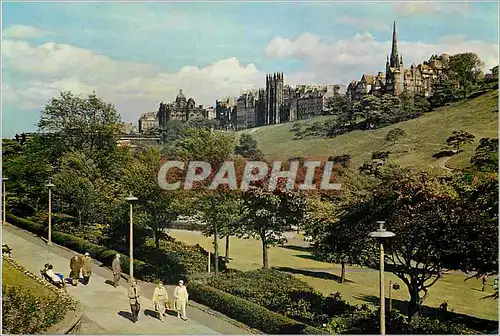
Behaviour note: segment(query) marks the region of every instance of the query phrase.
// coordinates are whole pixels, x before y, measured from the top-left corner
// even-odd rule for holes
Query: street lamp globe
[[[385,221],[377,221],[377,224],[379,224],[379,229],[377,229],[377,231],[372,232],[368,235],[372,238],[376,238],[378,240],[383,240],[386,238],[390,238],[395,236],[396,235],[392,232],[388,231],[384,228]]]
[[[132,203],[138,200],[138,198],[132,195],[134,194],[130,193],[128,197],[126,198],[127,202]]]
[[[55,186],[50,180],[46,185],[46,187],[50,189],[51,188],[53,188]]]

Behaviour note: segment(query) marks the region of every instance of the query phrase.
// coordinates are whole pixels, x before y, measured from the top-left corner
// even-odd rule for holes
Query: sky
[[[180,89],[199,104],[207,107],[215,105],[215,100],[228,96],[238,96],[242,90],[264,87],[266,73],[283,71],[285,84],[345,84],[366,74],[375,74],[384,69],[392,38],[392,25],[395,20],[400,49],[405,66],[421,63],[433,54],[475,52],[483,61],[487,70],[498,64],[498,2],[492,2],[288,2],[84,2],[8,2],[2,1],[2,129],[4,138],[26,131],[36,131],[41,112],[47,102],[61,91],[71,91],[76,94],[89,94],[95,91],[101,98],[114,104],[124,121],[136,123],[141,113],[157,110],[160,102],[172,102]]]

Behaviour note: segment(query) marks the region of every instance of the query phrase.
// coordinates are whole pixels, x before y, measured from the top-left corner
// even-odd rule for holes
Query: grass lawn
[[[32,293],[40,298],[45,297],[52,297],[57,295],[55,293],[38,282],[15,268],[7,262],[2,262],[2,286],[9,287],[20,286],[27,289]]]
[[[379,297],[378,276],[378,271],[370,269],[357,267],[347,267],[346,277],[348,282],[340,285],[336,280],[340,274],[340,265],[326,263],[313,260],[310,253],[301,248],[305,243],[298,236],[290,240],[285,247],[275,247],[271,249],[269,255],[271,267],[276,267],[282,270],[294,273],[297,277],[305,281],[321,293],[327,294],[339,291],[347,301],[357,304],[371,302]],[[492,292],[493,279],[489,278],[489,285],[484,293],[480,291],[481,287],[480,280],[474,279],[464,282],[466,275],[454,272],[443,276],[429,291],[429,295],[424,304],[435,309],[446,299],[449,305],[449,310],[459,313],[498,321],[498,300],[481,299]],[[230,260],[228,267],[244,271],[261,268],[262,264],[261,242],[255,239],[241,239],[232,237],[230,241]],[[170,234],[174,237],[189,244],[199,244],[206,248],[209,243],[208,238],[203,236],[199,232],[179,230],[171,230]],[[389,281],[397,282],[403,286],[397,291],[393,291],[393,300],[394,307],[409,299],[405,285],[395,276],[391,273],[386,273],[385,277],[387,286]],[[220,247],[221,255],[224,255],[225,247],[225,240],[220,240]],[[386,293],[388,298],[388,289]]]
[[[425,168],[436,168],[437,164],[432,155],[446,147],[446,139],[451,135],[453,130],[464,130],[474,134],[476,138],[473,144],[465,146],[463,153],[452,158],[448,161],[447,166],[454,168],[460,168],[466,165],[482,137],[497,137],[498,131],[498,112],[496,112],[498,104],[498,91],[493,91],[477,98],[457,103],[444,107],[413,120],[406,121],[376,130],[351,132],[334,138],[307,138],[299,140],[293,140],[294,132],[290,131],[295,122],[277,125],[271,125],[242,131],[239,133],[248,133],[255,137],[260,148],[269,159],[286,159],[297,156],[314,159],[325,159],[333,155],[351,154],[354,165],[360,165],[370,159],[372,153],[379,150],[391,151],[390,159],[403,166],[411,166]],[[384,140],[387,133],[394,128],[401,128],[406,132],[407,136],[395,145],[389,144]],[[326,120],[328,117],[324,116],[298,122],[305,124]]]

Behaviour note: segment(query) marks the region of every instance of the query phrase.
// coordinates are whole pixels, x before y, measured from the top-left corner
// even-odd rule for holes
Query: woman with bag
[[[164,318],[166,315],[165,311],[168,304],[168,295],[166,290],[162,282],[158,280],[158,285],[155,289],[153,294],[153,298],[152,300],[155,306],[155,311],[157,311],[159,315],[160,320],[164,322]]]

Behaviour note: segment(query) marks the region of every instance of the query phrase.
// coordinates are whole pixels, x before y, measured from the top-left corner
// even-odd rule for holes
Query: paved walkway
[[[130,308],[127,295],[128,282],[123,278],[119,287],[115,288],[106,283],[112,278],[112,272],[108,268],[100,266],[97,262],[93,267],[93,273],[89,285],[85,286],[81,284],[75,287],[68,285],[68,292],[83,305],[85,317],[82,324],[82,334],[217,334],[247,334],[251,332],[213,314],[199,305],[202,309],[189,305],[187,313],[189,320],[184,321],[168,315],[163,323],[154,316],[154,306],[151,299],[155,285],[138,281],[142,296],[140,300],[141,304],[141,311],[138,322],[134,324],[130,320]],[[67,276],[69,271],[69,260],[73,253],[66,248],[55,245],[47,246],[44,239],[6,223],[2,228],[2,243],[6,243],[13,249],[12,257],[28,270],[36,274],[42,269],[44,264],[49,262],[54,266],[54,270]],[[168,286],[169,297],[173,298],[173,286]]]

